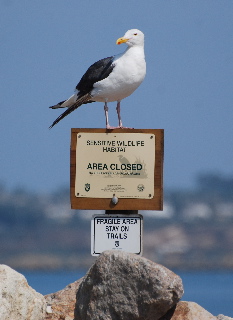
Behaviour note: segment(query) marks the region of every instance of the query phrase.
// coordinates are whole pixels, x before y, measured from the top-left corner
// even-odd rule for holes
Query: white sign
[[[138,214],[134,215],[103,215],[105,216],[97,215],[93,215],[91,223],[91,255],[96,256],[106,250],[120,250],[132,253],[138,254],[142,254],[142,225],[143,217]]]
[[[76,168],[75,191],[76,197],[103,198],[111,198],[115,196],[119,198],[134,198],[149,199],[154,197],[154,178],[155,156],[155,135],[146,133],[101,133],[79,132],[77,136],[76,159]]]

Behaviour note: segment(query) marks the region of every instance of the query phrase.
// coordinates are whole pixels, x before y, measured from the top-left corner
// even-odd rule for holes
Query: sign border
[[[114,129],[110,130],[106,129],[78,128],[72,128],[71,131],[70,160],[70,193],[71,207],[72,209],[93,210],[163,210],[163,171],[164,149],[164,129]],[[75,194],[76,162],[76,155],[77,135],[82,132],[99,133],[140,133],[155,134],[155,157],[154,180],[154,196],[150,199],[124,198],[120,198],[116,205],[112,204],[111,198],[100,198],[76,197]]]

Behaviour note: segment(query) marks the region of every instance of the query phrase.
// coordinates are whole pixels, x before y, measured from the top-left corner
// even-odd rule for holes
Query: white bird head
[[[116,44],[126,43],[129,46],[135,46],[135,45],[139,46],[143,46],[144,44],[144,35],[140,30],[136,29],[131,29],[126,32],[124,36],[118,39],[117,38]]]

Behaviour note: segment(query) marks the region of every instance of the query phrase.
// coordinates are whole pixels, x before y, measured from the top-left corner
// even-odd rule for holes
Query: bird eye
[[[137,34],[138,33],[134,33],[135,37]]]

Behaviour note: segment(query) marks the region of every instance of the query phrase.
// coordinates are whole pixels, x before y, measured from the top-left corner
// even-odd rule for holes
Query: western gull
[[[102,59],[90,66],[77,85],[75,89],[75,93],[67,100],[61,102],[51,107],[53,109],[62,108],[66,107],[68,109],[63,113],[54,121],[50,127],[51,128],[65,117],[83,104],[94,102],[104,102],[104,107],[107,129],[124,128],[122,122],[120,111],[120,106],[121,100],[129,96],[137,89],[144,79],[146,72],[146,65],[144,51],[144,35],[139,29],[131,29],[126,32],[125,35],[117,40],[116,44],[126,43],[128,46],[124,53]],[[117,107],[116,107],[119,125],[118,127],[111,127],[109,123],[108,114],[108,102],[112,102],[117,100]]]

